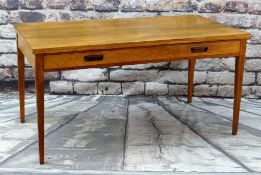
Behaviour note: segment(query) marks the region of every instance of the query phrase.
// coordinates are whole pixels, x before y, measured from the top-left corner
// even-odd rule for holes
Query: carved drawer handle
[[[207,52],[208,51],[208,47],[193,47],[192,49],[191,47],[191,52],[194,53],[203,52]]]
[[[102,61],[103,59],[103,55],[87,55],[89,56],[84,56],[84,60],[87,62],[96,61]]]

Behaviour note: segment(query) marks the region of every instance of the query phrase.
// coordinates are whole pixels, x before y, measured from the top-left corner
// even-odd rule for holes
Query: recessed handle
[[[207,52],[208,51],[208,47],[193,47],[192,49],[191,47],[191,52],[194,53],[203,52]]]
[[[103,55],[87,55],[89,56],[84,56],[84,60],[87,62],[95,61],[99,61],[103,60]]]

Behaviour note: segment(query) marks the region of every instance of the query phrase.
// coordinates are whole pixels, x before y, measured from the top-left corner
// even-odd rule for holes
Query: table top
[[[33,54],[36,54],[79,51],[120,48],[167,44],[191,43],[195,42],[218,41],[223,40],[246,39],[250,38],[250,34],[214,21],[200,16],[190,15],[184,15],[180,16],[171,16],[149,17],[135,18],[113,19],[92,20],[60,22],[26,23],[22,24],[15,24],[14,26],[18,35],[25,40]]]

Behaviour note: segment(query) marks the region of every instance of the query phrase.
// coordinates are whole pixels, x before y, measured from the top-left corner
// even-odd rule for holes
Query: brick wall
[[[211,18],[217,21],[252,33],[253,37],[248,43],[244,80],[243,95],[249,97],[261,97],[261,0],[0,0],[0,86],[1,90],[11,88],[15,88],[17,78],[15,34],[12,28],[13,23],[44,21],[57,21],[104,18],[121,18],[145,16],[196,14]],[[119,94],[132,95],[136,94],[155,95],[185,95],[187,86],[187,61],[179,62],[167,62],[163,63],[114,67],[106,69],[91,69],[49,73],[46,75],[47,85],[50,92],[57,93],[98,94]],[[234,62],[234,58],[219,58],[215,59],[206,59],[197,61],[195,76],[195,90],[194,94],[197,96],[222,96],[229,97],[233,95]],[[34,74],[31,68],[27,63],[26,78],[27,87],[32,87]]]

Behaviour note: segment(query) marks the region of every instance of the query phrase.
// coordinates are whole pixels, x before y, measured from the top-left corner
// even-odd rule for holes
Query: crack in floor
[[[151,111],[150,111],[144,107],[142,106],[139,107],[146,113],[145,118],[149,118],[149,120],[153,127],[157,132],[156,141],[159,148],[159,157],[161,160],[163,156],[162,147],[161,148],[162,142],[161,135],[164,134],[156,124],[155,119],[152,114]]]
[[[126,118],[125,129],[124,138],[123,153],[123,160],[121,169],[124,170],[124,168],[126,164],[126,150],[127,144],[128,132],[128,128],[129,112],[129,97],[127,97],[127,111]]]

